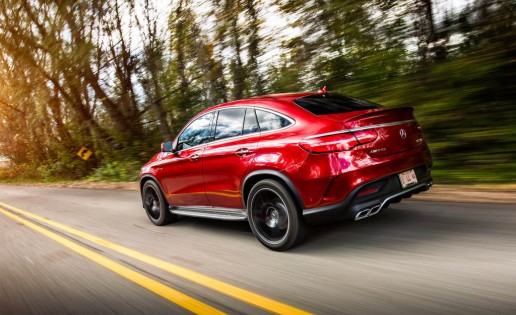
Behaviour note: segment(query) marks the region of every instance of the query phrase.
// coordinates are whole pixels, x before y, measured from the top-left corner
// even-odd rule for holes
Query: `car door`
[[[170,153],[163,161],[162,167],[163,181],[165,185],[166,197],[170,204],[174,206],[208,206],[209,202],[204,191],[204,184],[202,170],[202,161],[206,143],[210,142],[212,130],[212,124],[215,113],[211,112],[197,118],[188,125],[179,136],[176,141],[176,152]]]
[[[235,208],[241,209],[244,208],[241,197],[241,182],[246,171],[254,158],[260,134],[255,112],[254,108],[229,108],[219,110],[214,131],[214,141],[207,144],[203,154],[203,170],[206,194],[209,201],[214,207]]]

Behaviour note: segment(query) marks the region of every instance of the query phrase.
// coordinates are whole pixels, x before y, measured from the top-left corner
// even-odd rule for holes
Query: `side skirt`
[[[232,221],[243,221],[247,220],[247,209],[240,209],[220,208],[204,206],[170,206],[169,208],[172,213],[177,215],[213,219]]]

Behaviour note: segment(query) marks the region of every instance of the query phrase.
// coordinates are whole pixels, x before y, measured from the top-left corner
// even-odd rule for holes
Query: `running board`
[[[238,209],[220,208],[201,206],[197,207],[193,206],[185,207],[174,206],[170,206],[170,212],[177,215],[193,217],[198,217],[202,218],[223,220],[232,221],[243,221],[247,220],[247,213],[246,209]]]

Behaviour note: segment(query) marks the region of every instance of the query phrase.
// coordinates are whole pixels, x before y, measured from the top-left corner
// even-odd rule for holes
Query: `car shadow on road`
[[[412,202],[394,205],[375,216],[359,221],[340,221],[313,227],[312,237],[304,244],[291,250],[293,253],[326,252],[333,253],[337,251],[367,251],[380,248],[384,249],[401,250],[423,244],[441,246],[444,242],[462,240],[462,242],[472,242],[472,240],[483,240],[482,235],[491,235],[509,233],[512,229],[514,217],[509,211],[490,212],[489,205],[467,204],[456,204],[452,206],[442,203],[427,203]],[[478,209],[470,209],[471,206]]]
[[[488,205],[470,204],[456,204],[452,205],[435,202],[410,202],[402,204],[396,204],[374,216],[360,221],[340,221],[313,226],[310,240],[288,251],[288,253],[333,253],[337,251],[343,252],[381,249],[403,250],[404,247],[410,248],[422,243],[429,244],[434,243],[438,245],[444,241],[454,240],[461,237],[467,237],[474,235],[478,238],[485,234],[508,233],[512,230],[513,223],[507,219],[507,215],[513,215],[506,211],[506,215],[499,211],[494,213],[486,213]],[[234,237],[243,237],[255,240],[247,221],[224,221],[187,217],[182,217],[174,226],[198,229],[215,236]]]
[[[252,237],[253,235],[251,230],[247,221],[229,221],[209,219],[204,218],[186,217],[186,216],[180,218],[178,222],[174,223],[174,226],[188,226],[197,229],[201,229],[215,233],[237,233],[235,234],[248,233]]]

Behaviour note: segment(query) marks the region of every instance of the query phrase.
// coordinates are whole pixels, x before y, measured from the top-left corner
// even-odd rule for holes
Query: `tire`
[[[148,217],[153,224],[159,226],[165,225],[173,222],[177,221],[178,217],[170,212],[168,203],[165,199],[162,192],[157,183],[152,180],[148,180],[143,186],[142,191],[143,206],[146,212]]]
[[[285,251],[305,241],[309,235],[309,229],[303,219],[297,206],[288,190],[280,183],[274,180],[268,179],[261,181],[254,185],[249,194],[247,203],[249,223],[254,235],[263,245],[272,250],[279,251]]]

